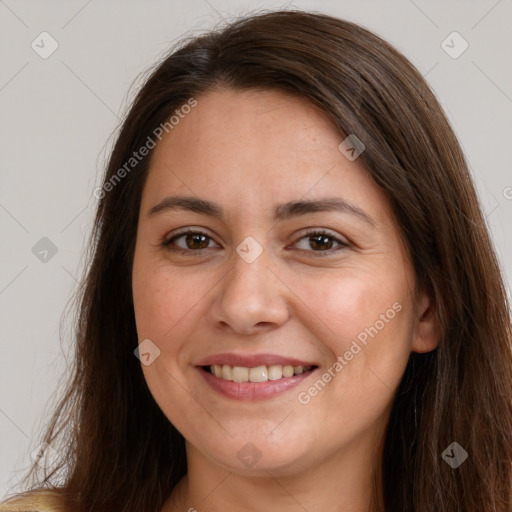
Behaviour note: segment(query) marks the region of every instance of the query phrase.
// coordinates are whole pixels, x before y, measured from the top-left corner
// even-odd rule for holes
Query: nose
[[[270,268],[265,249],[256,260],[249,263],[236,252],[233,253],[231,269],[221,280],[217,289],[217,294],[210,310],[210,320],[220,328],[226,331],[230,330],[235,333],[249,335],[275,329],[286,322],[289,316],[289,311],[286,298],[287,288],[276,271]]]

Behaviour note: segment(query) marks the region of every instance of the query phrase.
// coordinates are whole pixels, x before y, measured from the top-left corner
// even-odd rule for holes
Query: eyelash
[[[323,235],[327,236],[335,242],[339,244],[339,247],[330,249],[323,251],[310,251],[306,250],[304,251],[314,253],[314,257],[323,257],[328,256],[350,246],[349,244],[333,236],[330,232],[320,229],[317,230],[313,229],[308,231],[295,242],[296,243],[300,241],[314,236]],[[199,249],[197,250],[172,247],[171,244],[178,239],[187,235],[203,235],[211,240],[213,239],[203,231],[189,229],[189,230],[179,233],[169,239],[162,242],[162,246],[168,250],[176,253],[190,255],[190,253],[201,253],[210,248]]]

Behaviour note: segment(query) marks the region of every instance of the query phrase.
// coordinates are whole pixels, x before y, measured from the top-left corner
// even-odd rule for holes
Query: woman
[[[181,45],[155,69],[133,103],[114,147],[102,187],[94,191],[99,202],[92,242],[93,256],[81,297],[74,376],[43,440],[59,454],[27,496],[19,496],[1,510],[27,510],[27,503],[50,510],[79,511],[275,510],[412,511],[512,511],[512,367],[510,311],[500,270],[462,151],[435,97],[416,69],[388,43],[357,25],[321,14],[287,11],[251,16]]]

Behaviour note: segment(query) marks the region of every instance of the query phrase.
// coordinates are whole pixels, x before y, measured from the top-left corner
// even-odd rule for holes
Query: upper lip
[[[294,358],[272,354],[263,354],[243,355],[232,353],[222,353],[220,354],[212,355],[200,361],[197,365],[198,366],[225,365],[247,367],[251,367],[277,365],[306,366],[316,366],[312,363]]]

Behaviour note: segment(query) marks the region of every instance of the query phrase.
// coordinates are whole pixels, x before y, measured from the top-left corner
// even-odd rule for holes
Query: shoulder
[[[0,502],[0,512],[66,512],[58,492],[56,491],[44,489],[44,490],[31,491],[15,495],[5,501]]]

